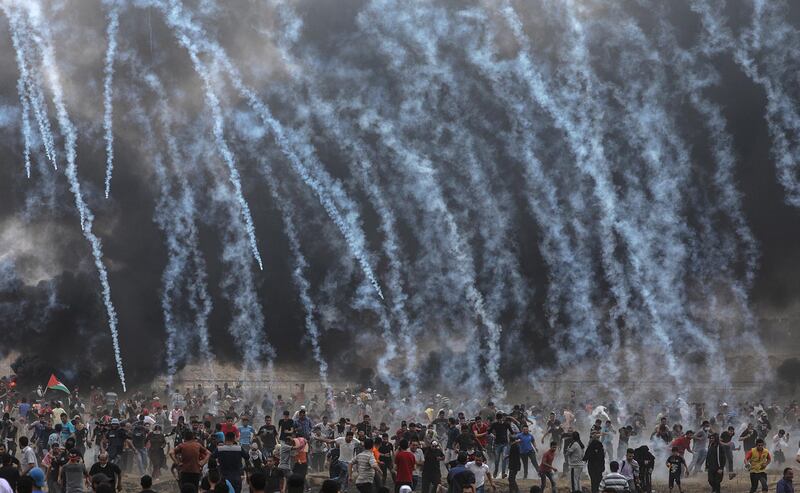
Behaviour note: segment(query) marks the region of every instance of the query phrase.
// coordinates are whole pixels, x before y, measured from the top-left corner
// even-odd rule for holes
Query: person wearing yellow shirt
[[[760,438],[756,442],[756,447],[746,452],[745,457],[745,466],[749,469],[751,484],[750,493],[755,493],[760,482],[762,492],[768,492],[766,468],[772,460],[770,452],[764,446],[764,440]]]

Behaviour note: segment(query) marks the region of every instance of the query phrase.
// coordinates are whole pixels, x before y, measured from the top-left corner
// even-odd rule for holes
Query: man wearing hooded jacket
[[[726,455],[719,442],[719,435],[715,433],[709,435],[709,445],[706,457],[705,463],[708,475],[708,482],[712,489],[712,493],[720,493],[724,470],[726,463]]]

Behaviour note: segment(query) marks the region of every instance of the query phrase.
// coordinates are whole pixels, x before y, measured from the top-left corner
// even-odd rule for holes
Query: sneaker
[[[737,475],[737,473],[731,472],[729,475],[729,480],[730,480],[734,479]]]

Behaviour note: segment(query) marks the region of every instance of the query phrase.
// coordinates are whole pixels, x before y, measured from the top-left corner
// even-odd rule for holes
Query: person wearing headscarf
[[[566,462],[568,466],[570,485],[570,492],[581,492],[581,486],[580,481],[584,466],[583,460],[585,447],[581,440],[579,432],[574,431],[572,435],[572,442],[566,450]]]
[[[587,465],[587,469],[591,482],[591,493],[598,493],[601,482],[603,478],[603,473],[605,469],[605,449],[598,433],[593,433],[589,443],[584,453],[583,458]]]

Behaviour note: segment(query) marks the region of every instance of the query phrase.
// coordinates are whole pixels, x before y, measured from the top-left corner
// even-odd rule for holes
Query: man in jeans
[[[538,470],[541,481],[541,489],[544,493],[548,479],[550,481],[552,493],[556,493],[556,482],[554,477],[554,473],[559,472],[554,465],[555,457],[558,445],[557,441],[551,441],[549,449],[543,454],[541,463],[539,465]]]
[[[764,446],[764,440],[761,438],[757,438],[755,447],[746,452],[745,457],[745,465],[749,467],[751,484],[750,493],[755,493],[760,482],[762,492],[768,492],[766,469],[771,461],[771,457],[770,453]]]
[[[507,474],[509,443],[509,436],[512,430],[502,413],[497,413],[495,422],[490,425],[489,432],[494,438],[494,476],[498,477],[498,472],[502,462],[502,477],[505,478]]]
[[[528,479],[528,461],[530,460],[534,470],[538,472],[539,467],[537,462],[535,441],[534,437],[530,434],[528,426],[523,426],[521,432],[517,434],[515,438],[520,441],[519,445],[520,449],[520,454],[522,462],[524,479]]]

